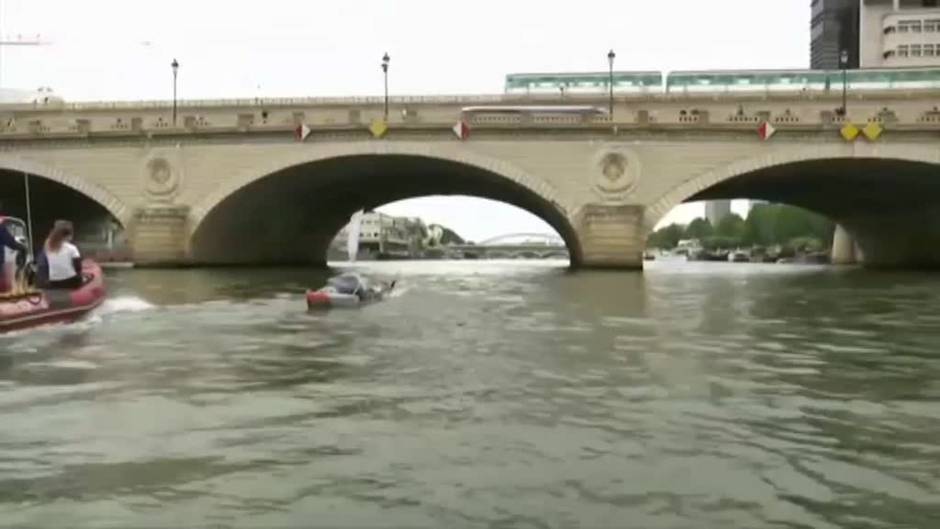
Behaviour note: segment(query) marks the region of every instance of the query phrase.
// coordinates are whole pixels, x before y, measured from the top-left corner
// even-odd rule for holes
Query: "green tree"
[[[752,207],[745,221],[743,241],[745,245],[756,246],[769,246],[775,244],[773,232],[776,212],[773,206],[765,205],[757,205]]]
[[[702,218],[695,218],[688,226],[685,231],[684,236],[685,239],[702,239],[714,235],[714,230],[709,220]]]
[[[702,247],[707,250],[732,250],[741,246],[742,242],[742,239],[738,237],[712,236],[702,239]]]
[[[672,224],[654,232],[648,239],[647,246],[652,248],[671,249],[676,247],[678,243],[682,238],[685,230],[684,226],[677,224]]]
[[[746,225],[745,220],[738,215],[732,213],[722,218],[715,227],[714,234],[719,237],[742,240],[744,238],[746,231]]]
[[[765,246],[786,244],[795,239],[804,238],[814,238],[823,246],[831,244],[835,226],[829,219],[815,213],[796,207],[784,205],[758,205],[752,208],[744,224],[743,238],[744,244]]]

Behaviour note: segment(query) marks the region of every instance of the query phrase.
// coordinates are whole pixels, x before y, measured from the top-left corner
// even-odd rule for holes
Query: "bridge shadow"
[[[796,206],[821,214],[844,228],[859,246],[866,267],[940,268],[940,177],[940,165],[919,161],[883,158],[827,158],[772,165],[729,176],[684,198],[684,202],[716,200],[749,199]]]
[[[544,194],[513,179],[479,167],[450,160],[412,155],[355,155],[304,163],[259,178],[230,195],[209,211],[202,222],[193,229],[191,252],[193,262],[203,265],[230,265],[317,264],[325,267],[329,244],[354,212],[363,209],[369,210],[385,204],[405,199],[433,195],[461,195],[491,199],[518,207],[539,217],[556,230],[570,253],[572,266],[581,263],[581,248],[573,227],[564,208]]]
[[[108,241],[108,232],[118,235],[119,240],[123,228],[120,223],[108,210],[105,206],[88,196],[59,182],[40,176],[28,174],[30,203],[27,208],[27,188],[24,173],[0,168],[0,215],[17,217],[26,220],[32,217],[34,247],[39,247],[46,237],[57,219],[71,220],[75,225],[76,239],[82,249],[89,253],[104,249]]]

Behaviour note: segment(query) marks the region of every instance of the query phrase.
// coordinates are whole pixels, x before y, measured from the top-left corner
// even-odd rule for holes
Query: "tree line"
[[[831,247],[835,224],[825,217],[798,207],[774,204],[758,204],[751,208],[746,219],[732,213],[713,226],[707,219],[697,218],[687,225],[672,224],[654,232],[648,239],[648,248],[674,249],[681,240],[698,239],[707,250],[778,246],[798,251],[820,251]]]

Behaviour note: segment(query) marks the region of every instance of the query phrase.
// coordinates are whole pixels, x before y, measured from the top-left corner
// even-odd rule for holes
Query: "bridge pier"
[[[940,269],[940,207],[915,207],[904,210],[874,212],[869,215],[854,217],[845,221],[858,243],[856,247],[856,256],[866,267],[875,268]]]
[[[159,206],[147,206],[136,211],[129,227],[129,242],[134,263],[141,266],[179,266],[187,263],[188,220],[189,206],[161,205]]]
[[[641,270],[643,265],[642,256],[645,244],[645,229],[643,225],[644,207],[635,205],[627,205],[621,206],[590,204],[584,207],[578,216],[575,228],[581,245],[581,262],[577,264],[584,268]]]
[[[855,240],[841,224],[837,224],[834,235],[831,252],[831,262],[835,265],[851,265],[858,263],[858,254],[856,250],[856,244]]]

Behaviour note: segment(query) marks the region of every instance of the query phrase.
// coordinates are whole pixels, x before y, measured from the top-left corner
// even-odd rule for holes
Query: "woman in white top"
[[[60,220],[55,222],[54,226],[45,243],[44,249],[48,268],[48,288],[65,288],[70,289],[80,287],[82,283],[81,268],[81,259],[79,251],[71,242],[73,235],[73,226],[71,222]]]

